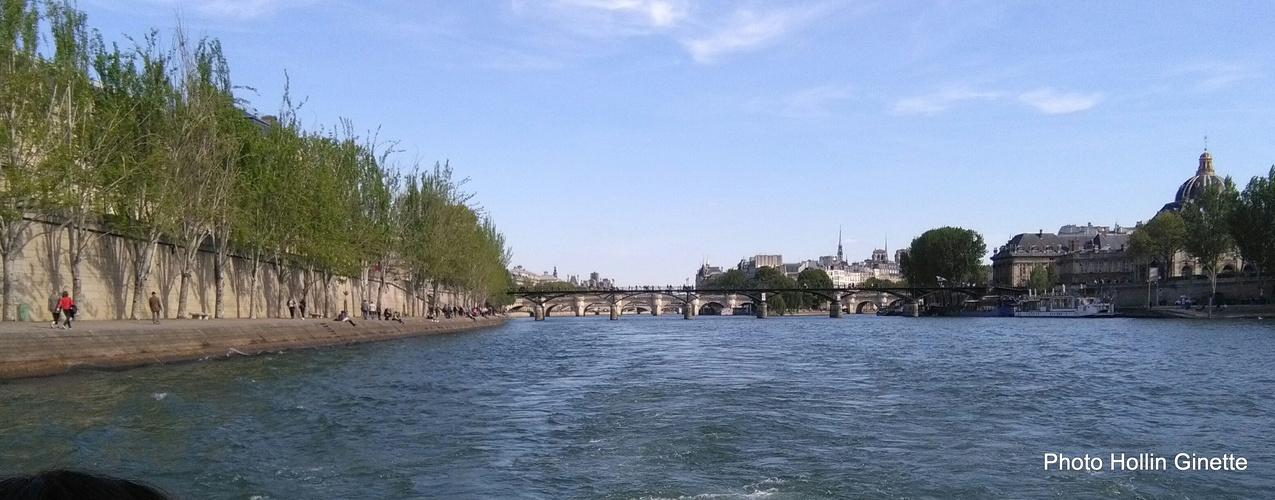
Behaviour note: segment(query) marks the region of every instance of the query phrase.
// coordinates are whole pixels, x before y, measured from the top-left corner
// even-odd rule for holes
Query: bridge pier
[[[534,307],[534,315],[535,321],[545,321],[545,307],[542,305],[538,305]]]
[[[912,317],[919,317],[920,309],[919,303],[914,302],[903,304],[903,312],[905,316]]]
[[[829,303],[829,314],[831,318],[842,318],[842,310],[841,293],[835,293],[833,301]]]
[[[693,316],[691,305],[689,303],[685,303],[682,308],[683,316],[685,320],[690,320]]]
[[[614,301],[611,303],[610,314],[610,320],[617,320],[622,314],[623,305],[623,301]]]
[[[584,316],[586,306],[582,297],[576,296],[574,300],[574,312],[576,317]]]
[[[651,316],[659,316],[661,312],[663,305],[662,297],[658,294],[652,294],[650,300],[651,306]]]
[[[759,319],[766,319],[768,316],[766,296],[766,292],[762,292],[760,302],[757,307],[756,316]]]

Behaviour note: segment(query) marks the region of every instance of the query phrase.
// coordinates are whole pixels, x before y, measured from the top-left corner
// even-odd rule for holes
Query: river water
[[[1275,321],[1082,320],[1003,318],[882,318],[874,317],[694,318],[626,316],[617,322],[600,317],[513,320],[498,328],[345,347],[0,383],[0,473],[66,466],[147,480],[185,499],[423,498],[776,499],[857,498],[1261,498],[1275,494]],[[1175,453],[1246,457],[1247,471],[1179,471],[1172,464]],[[1110,470],[1110,454],[1168,456],[1168,471]],[[1103,470],[1060,471],[1043,467],[1045,454],[1101,457]]]

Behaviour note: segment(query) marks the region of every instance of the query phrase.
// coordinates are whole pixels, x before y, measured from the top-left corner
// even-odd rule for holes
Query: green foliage
[[[1223,254],[1233,249],[1235,245],[1230,232],[1231,206],[1227,200],[1233,198],[1227,191],[1235,191],[1234,184],[1228,176],[1222,186],[1209,186],[1198,200],[1188,202],[1180,210],[1186,233],[1183,244],[1185,250],[1200,261],[1208,272],[1212,286],[1213,295],[1216,294],[1217,277],[1219,261]],[[1210,307],[1212,304],[1212,295],[1210,295]]]
[[[1241,194],[1231,190],[1224,192],[1227,203],[1230,207],[1228,225],[1236,246],[1245,262],[1254,265],[1265,274],[1275,269],[1275,166],[1272,166],[1266,177],[1254,176]]]
[[[797,284],[799,288],[814,289],[829,289],[835,287],[831,279],[823,269],[808,268],[800,272],[797,277]],[[802,296],[802,303],[811,308],[817,308],[828,302],[828,299],[822,296],[807,293]]]
[[[1057,281],[1057,275],[1055,266],[1046,264],[1038,264],[1031,269],[1027,283],[1027,288],[1038,291],[1047,291],[1053,288]]]
[[[709,278],[706,284],[706,288],[733,290],[739,290],[751,288],[750,280],[744,271],[737,269],[731,269],[723,273]]]
[[[27,215],[42,214],[60,218],[78,235],[90,223],[101,222],[136,241],[133,264],[135,296],[146,281],[155,243],[164,237],[185,248],[188,263],[206,237],[214,234],[220,249],[228,244],[247,255],[324,273],[353,276],[368,268],[392,269],[419,288],[447,286],[479,300],[507,303],[509,248],[489,217],[474,207],[447,165],[403,179],[393,161],[394,147],[357,136],[348,120],[331,129],[307,130],[296,117],[299,109],[286,90],[279,114],[262,125],[247,118],[232,93],[229,66],[216,39],[188,41],[179,28],[172,43],[163,43],[156,30],[143,35],[131,47],[107,46],[88,27],[85,16],[66,0],[47,1],[43,14],[30,0],[0,0],[0,213],[0,252],[8,259],[23,247]],[[5,267],[5,313],[7,318],[13,270]],[[53,50],[37,50],[45,38],[53,40]],[[183,264],[183,298],[190,265]],[[47,26],[49,37],[41,37],[40,26]]]
[[[798,288],[797,282],[776,268],[766,266],[758,269],[752,283],[754,288],[785,289],[793,289]],[[786,314],[788,308],[801,309],[805,307],[804,300],[805,294],[798,292],[783,292],[776,295],[772,295],[768,300],[771,312],[781,315]]]
[[[862,282],[861,286],[873,288],[890,288],[905,287],[906,283],[902,280],[896,281],[874,277],[869,277]]]
[[[909,251],[905,253],[901,262],[902,274],[908,283],[919,285],[933,285],[943,281],[953,284],[962,283],[980,283],[986,281],[986,275],[981,276],[983,258],[987,253],[987,248],[981,235],[971,230],[952,227],[944,227],[927,231],[912,241]]]
[[[1129,251],[1136,256],[1157,261],[1162,267],[1162,276],[1166,277],[1171,275],[1168,265],[1173,255],[1184,247],[1186,235],[1186,228],[1181,214],[1176,211],[1168,210],[1159,213],[1147,223],[1139,225],[1129,237]]]

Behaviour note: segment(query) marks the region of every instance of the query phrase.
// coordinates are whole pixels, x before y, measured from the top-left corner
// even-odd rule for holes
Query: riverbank
[[[280,350],[348,344],[491,327],[502,324],[506,318],[498,316],[476,320],[457,318],[434,321],[421,318],[404,318],[403,322],[354,320],[354,324],[323,319],[305,320],[270,319],[167,320],[156,325],[148,321],[89,321],[74,323],[74,328],[67,330],[52,328],[45,322],[0,322],[0,380],[63,374],[79,369],[115,369],[162,363],[275,352]]]

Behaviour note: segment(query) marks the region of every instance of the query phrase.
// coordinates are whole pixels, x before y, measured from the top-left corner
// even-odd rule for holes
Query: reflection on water
[[[254,357],[0,383],[0,470],[11,472],[58,466],[89,469],[153,481],[186,498],[916,498],[1062,497],[1069,498],[1195,498],[1250,497],[1275,489],[1274,322],[1186,322],[1131,320],[919,319],[854,316],[845,318],[722,318],[627,317],[613,322],[601,317],[515,320],[497,329]],[[1236,454],[1249,459],[1247,472],[1045,472],[1042,454],[1180,453]]]

